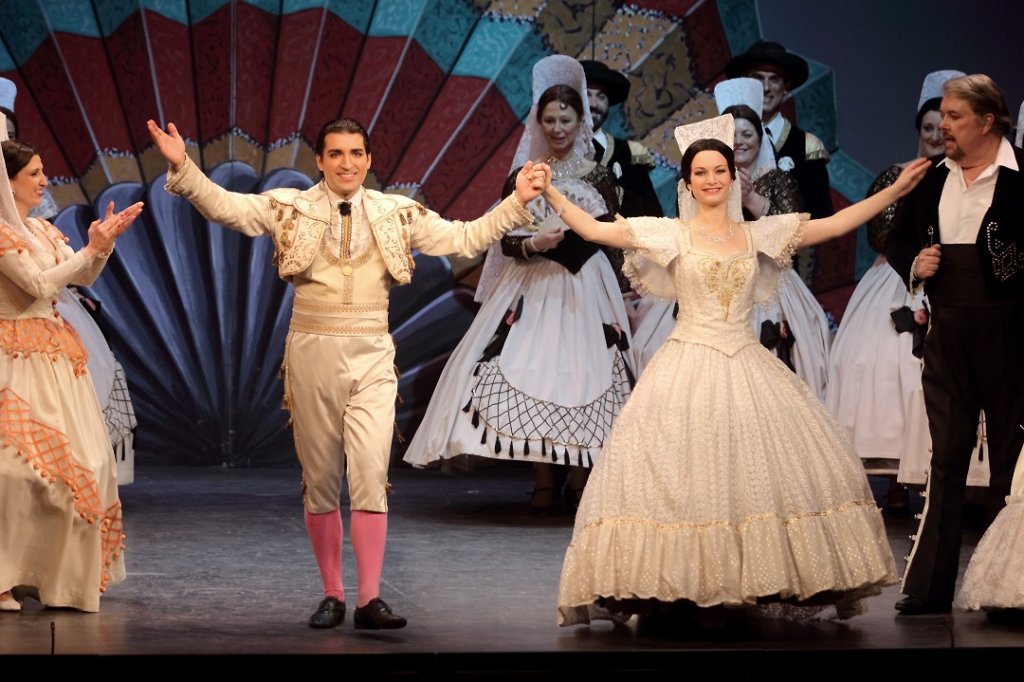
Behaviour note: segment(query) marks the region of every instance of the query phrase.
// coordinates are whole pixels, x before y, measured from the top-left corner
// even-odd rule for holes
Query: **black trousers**
[[[903,594],[946,604],[953,599],[959,563],[962,529],[962,509],[971,454],[974,448],[980,411],[985,410],[991,478],[988,493],[989,521],[1000,511],[1009,492],[1016,459],[1024,442],[1024,335],[1024,305],[1014,302],[980,305],[970,303],[971,294],[961,288],[949,295],[932,297],[932,316],[924,353],[923,386],[932,444],[932,454],[922,522],[907,566],[902,589]],[[946,246],[942,255],[946,266]]]

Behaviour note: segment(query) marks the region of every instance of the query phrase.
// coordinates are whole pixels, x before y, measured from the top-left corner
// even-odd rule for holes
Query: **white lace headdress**
[[[538,103],[541,96],[548,88],[558,85],[568,85],[579,93],[583,108],[583,119],[573,147],[575,153],[582,158],[593,158],[593,122],[587,95],[587,86],[583,66],[574,58],[564,55],[551,55],[537,62],[533,68],[532,83],[532,105],[525,122],[525,127],[512,163],[512,170],[521,166],[528,160],[543,161],[549,156],[548,144],[538,121]]]
[[[722,81],[715,87],[714,95],[719,114],[729,107],[735,105],[745,105],[751,108],[760,120],[763,114],[763,86],[761,82],[755,79],[742,77]],[[777,168],[775,152],[770,139],[764,132],[762,127],[762,132],[758,157],[756,163],[764,171],[772,170]]]
[[[32,247],[41,246],[36,238],[23,224],[18,213],[5,161],[0,154],[0,219],[8,225]],[[5,115],[0,112],[0,142],[6,141],[8,137],[7,130],[7,120]]]
[[[734,137],[734,121],[732,115],[723,115],[717,117],[700,121],[675,128],[674,137],[683,156],[692,143],[702,139],[717,139],[732,148]],[[698,214],[696,201],[686,185],[686,178],[682,178],[677,185],[679,218],[689,220]],[[737,222],[743,221],[741,183],[735,180],[731,186],[728,202],[730,219]]]
[[[583,111],[583,117],[573,145],[573,153],[580,158],[593,159],[593,123],[588,101],[586,80],[583,67],[576,59],[563,55],[551,55],[537,62],[533,69],[532,92],[533,102],[524,125],[524,130],[511,165],[511,171],[521,167],[527,160],[546,161],[550,154],[548,144],[537,117],[539,97],[549,88],[558,85],[566,85],[573,88],[580,95]],[[513,260],[502,254],[500,242],[492,245],[488,250],[474,296],[475,301],[482,303],[488,299],[502,273]],[[528,207],[536,214],[545,213],[543,199],[538,198]],[[564,187],[559,187],[579,206],[585,210],[591,211],[579,201],[581,197]],[[604,204],[599,195],[594,203]],[[579,185],[583,183],[569,183]]]
[[[962,77],[966,75],[964,72],[957,70],[939,70],[927,74],[923,82],[917,107],[918,112],[926,101],[943,95],[942,87],[945,82],[954,78]]]

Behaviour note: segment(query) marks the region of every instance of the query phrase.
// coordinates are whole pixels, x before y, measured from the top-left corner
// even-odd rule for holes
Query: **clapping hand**
[[[138,202],[114,214],[114,202],[110,201],[108,205],[103,220],[96,220],[91,223],[88,232],[89,241],[84,249],[87,254],[94,257],[98,255],[109,253],[113,249],[116,238],[126,231],[142,211],[144,203]]]
[[[146,121],[151,138],[158,149],[174,171],[179,171],[185,160],[185,144],[174,123],[169,121],[166,133],[151,119]]]

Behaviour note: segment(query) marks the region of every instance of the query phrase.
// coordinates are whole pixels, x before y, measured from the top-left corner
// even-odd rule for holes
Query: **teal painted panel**
[[[678,181],[677,170],[666,165],[657,165],[651,172],[651,179],[665,216],[670,217],[678,217],[677,203],[678,202],[677,189]]]
[[[859,201],[865,197],[868,189],[876,176],[848,155],[845,151],[840,150],[833,153],[828,166],[831,186],[837,191],[852,202]]]
[[[868,189],[876,176],[843,151],[839,150],[833,153],[828,168],[832,187],[851,202],[859,201],[865,197]],[[854,269],[855,279],[859,280],[875,260],[877,253],[869,246],[865,227],[861,226],[857,232],[857,238]]]
[[[343,20],[361,33],[366,33],[370,24],[374,7],[374,0],[330,0],[328,7],[329,11]]]
[[[17,66],[13,57],[7,50],[1,42],[0,44],[0,72],[7,72],[15,70]]]
[[[748,47],[761,38],[760,23],[756,0],[718,0],[717,7],[722,26],[731,52],[734,55],[745,51]]]
[[[397,36],[407,36],[411,35],[421,14],[428,0],[387,0],[378,3],[367,35],[380,37]]]
[[[521,40],[504,65],[499,76],[496,80],[496,84],[511,108],[521,120],[526,118],[532,104],[532,69],[539,60],[550,54],[542,38],[533,28],[532,23],[523,35]]]
[[[184,25],[188,23],[188,15],[187,0],[142,0],[141,3],[144,8],[155,13]]]
[[[482,78],[490,80],[495,78],[502,70],[507,59],[517,48],[527,34],[533,32],[532,27],[526,24],[506,20],[493,16],[487,16],[478,23],[466,47],[452,71],[453,75]],[[531,63],[524,75],[529,82],[532,64]],[[547,55],[546,50],[537,59]]]
[[[324,0],[285,0],[282,9],[282,15],[286,15],[311,9],[324,9],[326,4]]]
[[[836,112],[834,82],[834,73],[831,68],[809,60],[810,74],[808,81],[794,92],[797,121],[802,129],[811,132],[820,138],[830,153],[838,148],[836,129]]]
[[[271,14],[277,15],[280,8],[280,4],[279,0],[242,0],[247,4]]]
[[[190,0],[189,5],[191,23],[195,24],[199,23],[224,6],[230,4],[230,0]]]
[[[415,31],[415,38],[422,48],[427,52],[442,71],[450,70],[474,24],[480,19],[480,15],[469,5],[461,0],[433,0]]]
[[[128,18],[139,10],[139,0],[95,0],[95,11],[98,16],[100,27],[104,36],[108,36],[115,32]]]
[[[41,3],[52,28],[53,32],[61,32],[76,35],[99,38],[101,36],[99,26],[96,21],[91,2],[87,0],[52,0],[45,3]],[[25,3],[17,3],[21,6]]]
[[[0,35],[17,64],[21,64],[27,61],[49,34],[49,30],[45,19],[37,3],[0,2]]]

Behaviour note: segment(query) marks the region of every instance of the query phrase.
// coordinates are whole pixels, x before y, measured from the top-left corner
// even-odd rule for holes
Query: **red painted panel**
[[[412,44],[400,68],[372,132],[373,136],[373,164],[378,176],[384,184],[389,184],[394,171],[411,139],[417,134],[420,125],[442,85],[445,75],[425,51],[417,44]]]
[[[406,149],[390,182],[404,182],[419,183],[435,160],[441,153],[446,143],[454,134],[488,82],[484,79],[464,77],[449,77],[431,106],[430,110]]]
[[[423,189],[434,207],[447,207],[459,195],[491,157],[506,141],[509,136],[514,136],[518,139],[521,126],[517,116],[512,112],[499,89],[492,87],[484,96],[481,106],[474,112],[471,124],[458,133],[442,160],[427,179]]]
[[[235,92],[235,119],[232,124],[261,145],[266,145],[269,108],[268,100],[271,92],[275,67],[278,17],[247,3],[236,3],[236,48],[235,69],[236,73]]]
[[[314,67],[313,87],[307,100],[306,113],[301,129],[303,137],[310,146],[314,147],[316,137],[324,124],[339,117],[348,92],[355,75],[356,65],[364,38],[360,32],[334,15],[329,14],[325,24],[323,38],[320,43]]]
[[[716,4],[712,2],[706,2],[698,7],[693,13],[684,18],[685,37],[691,59],[691,67],[698,84],[707,85],[721,73],[731,56],[726,36],[719,17]]]
[[[214,12],[201,22],[192,26],[192,41],[194,53],[194,74],[198,96],[199,142],[205,144],[229,131],[231,124],[230,118],[231,102],[231,5],[225,5]]]
[[[74,176],[63,149],[51,131],[45,118],[37,106],[33,92],[17,71],[0,72],[0,77],[6,78],[15,83],[18,93],[14,106],[19,124],[19,134],[21,139],[34,145],[39,151],[44,164],[44,172],[51,177],[69,178]]]
[[[123,108],[102,41],[94,38],[61,33],[55,33],[70,77],[74,83],[77,93],[96,139],[96,143],[100,149],[130,152],[134,151],[128,132]]]
[[[180,133],[187,139],[198,140],[198,115],[189,28],[154,12],[143,10],[157,84],[159,101],[166,122],[174,122]],[[155,119],[159,111],[155,109],[150,115]]]
[[[517,130],[506,139],[496,152],[492,154],[485,164],[475,175],[469,184],[455,197],[452,203],[439,212],[453,219],[471,220],[480,216],[492,207],[501,197],[501,190],[509,174],[511,165],[521,134],[521,130]]]
[[[63,151],[69,165],[69,175],[79,175],[85,172],[94,161],[96,151],[87,133],[82,112],[75,99],[68,75],[64,70],[52,38],[48,37],[22,65],[20,71],[24,81],[30,84],[32,95],[53,136]],[[20,114],[22,107],[21,102],[28,90],[19,88],[19,95],[16,107]],[[35,142],[27,137],[32,128],[25,128],[23,135],[31,142]],[[18,115],[24,127],[27,121],[24,115]],[[44,158],[44,163],[52,163]]]
[[[318,40],[324,9],[311,9],[281,16],[277,47],[277,54],[273,84],[273,93],[269,102],[270,113],[268,143],[273,143],[287,138],[294,132],[299,129],[304,100]]]
[[[365,40],[351,86],[344,103],[343,114],[358,121],[369,129],[379,104],[384,97],[394,71],[398,68],[406,41],[405,37],[370,37]],[[370,128],[371,140],[374,131]]]
[[[657,11],[669,16],[684,17],[699,0],[632,0],[629,4],[630,8],[652,10]]]
[[[135,150],[144,149],[151,144],[145,121],[157,113],[155,89],[150,68],[150,64],[141,14],[135,13],[129,17],[107,38],[106,42],[115,81],[120,93],[120,99],[126,116],[131,142]]]

